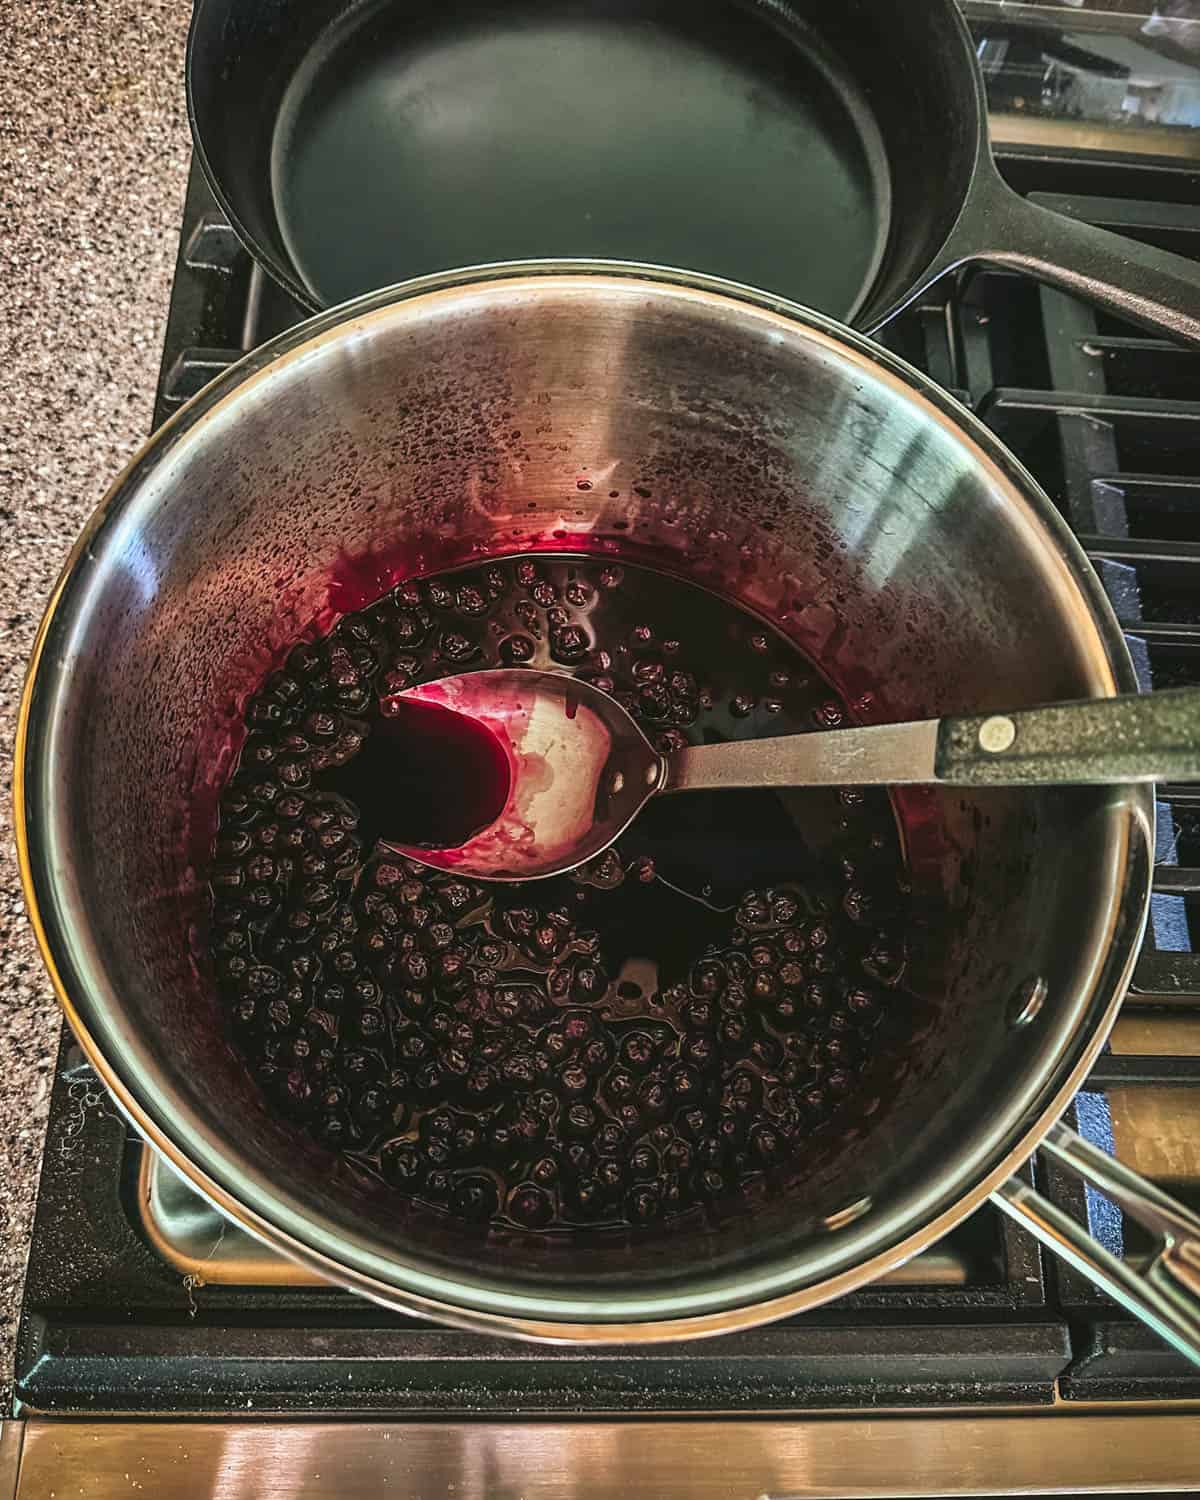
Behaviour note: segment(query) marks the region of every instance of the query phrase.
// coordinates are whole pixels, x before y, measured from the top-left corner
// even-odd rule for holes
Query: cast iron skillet
[[[435,5],[423,0],[196,0],[188,53],[188,103],[199,158],[221,206],[253,255],[305,307],[316,310],[383,285],[451,267],[532,257],[608,257],[692,268],[775,292],[870,330],[881,326],[939,276],[970,261],[1013,267],[1181,337],[1200,341],[1200,272],[1193,263],[1032,205],[1004,185],[990,156],[983,89],[969,35],[954,0],[711,0],[463,0]]]

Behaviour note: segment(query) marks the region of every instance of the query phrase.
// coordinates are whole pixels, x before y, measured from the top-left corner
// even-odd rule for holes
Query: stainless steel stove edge
[[[26,1424],[16,1420],[0,1420],[0,1500],[13,1500],[17,1493],[19,1464]]]
[[[1193,1410],[1074,1414],[1057,1409],[1039,1416],[987,1415],[779,1419],[548,1422],[66,1421],[43,1419],[0,1424],[0,1500],[45,1500],[54,1495],[90,1500],[169,1495],[174,1500],[367,1500],[409,1500],[436,1495],[453,1500],[608,1500],[612,1495],[653,1496],[655,1500],[790,1500],[794,1497],[889,1497],[1060,1494],[1194,1493],[1200,1489],[1200,1416]]]

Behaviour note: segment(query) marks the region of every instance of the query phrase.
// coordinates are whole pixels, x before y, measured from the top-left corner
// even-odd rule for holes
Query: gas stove
[[[227,1223],[141,1144],[66,1035],[56,1076],[18,1349],[15,1416],[0,1438],[0,1483],[19,1470],[20,1496],[124,1494],[130,1485],[170,1495],[521,1494],[554,1486],[578,1497],[652,1485],[656,1493],[881,1495],[1194,1488],[1200,1483],[1200,1374],[990,1206],[885,1281],[803,1317],[731,1338],[660,1348],[551,1349],[434,1327],[330,1288]],[[1113,322],[1068,297],[1006,273],[942,284],[887,331],[886,342],[965,401],[1016,451],[1064,513],[1099,572],[1124,627],[1143,688],[1200,683],[1200,357]],[[993,132],[1004,172],[1017,189],[1059,210],[1200,259],[1200,146],[1183,126],[1200,117],[1200,65],[1192,69],[1178,27],[1150,87],[1145,6],[1002,5],[970,2],[994,107]],[[1164,786],[1158,802],[1158,857],[1151,929],[1111,1043],[1073,1107],[1074,1126],[1197,1210],[1200,1202],[1200,792]],[[242,353],[300,320],[302,312],[252,265],[194,169],[187,198],[156,409],[159,423]],[[1151,1247],[1111,1204],[1061,1177],[1049,1160],[1034,1164],[1038,1185],[1124,1258],[1146,1258]]]

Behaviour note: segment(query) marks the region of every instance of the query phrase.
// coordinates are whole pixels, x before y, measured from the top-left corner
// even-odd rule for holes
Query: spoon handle
[[[998,714],[867,727],[688,748],[671,757],[662,791],[766,786],[944,784],[967,786],[1041,785],[1200,780],[1200,688],[1183,688],[1159,693],[1077,701]]]
[[[1200,779],[1200,687],[1066,703],[996,715],[944,720],[940,726],[936,770],[940,780],[958,785],[1031,784],[1097,784],[1127,782],[1194,781]]]

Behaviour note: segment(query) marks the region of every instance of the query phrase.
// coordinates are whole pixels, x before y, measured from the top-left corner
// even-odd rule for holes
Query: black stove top
[[[143,1150],[67,1036],[59,1061],[20,1332],[15,1395],[19,1413],[168,1413],[611,1414],[1074,1405],[1200,1399],[1200,1373],[1042,1250],[1019,1226],[986,1206],[937,1248],[883,1282],[801,1318],[722,1340],[660,1349],[546,1350],[426,1325],[312,1281],[219,1220]],[[1100,572],[1126,631],[1144,688],[1200,683],[1200,357],[1111,322],[1063,295],[1009,275],[985,273],[938,290],[889,329],[886,342],[963,398],[1016,450],[1066,516]],[[1076,1127],[1200,1210],[1200,792],[1163,787],[1158,810],[1159,854],[1151,931],[1112,1043],[1075,1105]],[[256,271],[192,171],[156,409],[158,423],[244,351],[300,320],[300,310]],[[1056,208],[1200,258],[1200,176],[1187,162],[1026,147],[1007,150],[1001,162],[1013,185]],[[1124,1257],[1144,1256],[1149,1248],[1116,1210],[1038,1162],[1038,1183]]]

